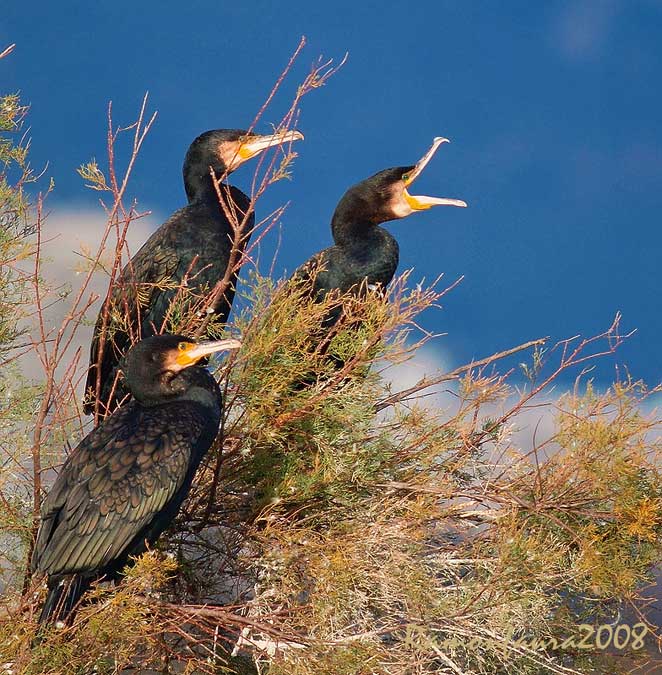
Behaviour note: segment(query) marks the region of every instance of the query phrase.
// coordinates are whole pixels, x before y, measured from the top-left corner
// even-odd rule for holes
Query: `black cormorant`
[[[298,131],[288,131],[267,135],[257,135],[241,130],[220,129],[206,132],[195,139],[187,151],[183,167],[183,176],[188,205],[174,213],[145,243],[122,271],[112,291],[110,302],[111,314],[128,315],[130,327],[112,317],[106,320],[105,340],[102,349],[103,308],[97,320],[91,347],[84,410],[88,415],[95,412],[96,392],[100,392],[100,412],[111,412],[128,393],[116,377],[118,361],[134,340],[163,332],[169,305],[176,295],[179,284],[188,274],[187,291],[199,296],[212,289],[225,275],[232,249],[234,229],[231,220],[242,222],[248,212],[248,218],[240,246],[245,248],[254,225],[254,212],[249,213],[250,199],[239,188],[221,183],[217,192],[209,169],[220,180],[247,160],[270,147],[286,144],[304,138]],[[236,275],[234,271],[227,289],[211,309],[222,323],[226,321],[232,305]],[[224,201],[223,206],[219,201],[219,193]],[[138,294],[140,301],[138,307],[135,299]]]
[[[39,621],[66,620],[82,595],[95,579],[117,577],[130,557],[144,552],[171,523],[188,493],[196,470],[217,435],[221,417],[221,393],[218,385],[207,369],[195,365],[204,357],[219,351],[239,348],[240,342],[231,339],[196,343],[182,336],[164,334],[143,339],[128,351],[121,365],[132,400],[117,410],[81,441],[65,462],[41,509],[41,519],[31,563],[33,573],[48,575],[48,593]]]
[[[410,195],[408,189],[421,173],[441,144],[449,141],[444,138],[436,137],[431,147],[415,166],[407,166],[385,169],[349,188],[338,203],[332,218],[331,227],[334,245],[317,253],[296,271],[293,277],[303,280],[312,277],[315,297],[321,300],[332,290],[343,294],[353,289],[358,293],[362,285],[385,288],[393,278],[399,262],[399,246],[394,236],[379,225],[384,222],[402,218],[437,205],[468,206],[463,200]],[[324,327],[329,328],[336,323],[342,312],[342,308],[336,308],[327,319]]]

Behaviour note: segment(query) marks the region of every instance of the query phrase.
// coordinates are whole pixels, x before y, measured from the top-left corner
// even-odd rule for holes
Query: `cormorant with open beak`
[[[91,346],[84,412],[94,414],[97,404],[100,413],[112,412],[128,393],[116,376],[119,359],[135,340],[163,332],[170,304],[177,295],[182,299],[182,283],[189,308],[225,277],[234,244],[240,255],[249,240],[255,221],[250,198],[237,188],[220,181],[248,160],[271,147],[286,145],[304,138],[299,131],[286,131],[268,135],[257,135],[241,130],[220,129],[206,132],[195,139],[187,151],[183,167],[183,176],[188,205],[177,211],[148,239],[123,270],[113,288],[105,321],[103,307],[98,317]],[[229,273],[227,289],[210,308],[222,323],[227,321],[234,297],[237,269],[231,269]],[[236,224],[243,225],[242,236],[236,241]]]
[[[295,278],[303,279],[312,276],[315,296],[321,299],[333,290],[343,294],[353,289],[358,293],[362,285],[385,288],[393,278],[399,262],[399,247],[396,238],[380,225],[385,222],[406,217],[414,213],[442,205],[466,207],[466,203],[461,200],[427,196],[411,195],[408,190],[429,162],[441,144],[449,141],[445,138],[437,137],[428,151],[414,166],[395,167],[383,170],[348,189],[339,202],[332,217],[331,227],[334,245],[318,253],[310,259],[294,274]],[[341,313],[340,308],[329,317],[325,325],[328,329],[337,321]]]
[[[83,594],[95,579],[116,579],[131,557],[144,552],[172,522],[189,491],[198,466],[217,435],[221,418],[221,392],[212,375],[196,363],[210,354],[240,347],[240,343],[234,339],[196,343],[181,336],[165,334],[143,339],[130,349],[123,360],[122,368],[132,400],[118,409],[82,440],[65,462],[41,509],[41,520],[31,562],[33,573],[48,575],[48,593],[40,618],[41,622],[66,621]]]

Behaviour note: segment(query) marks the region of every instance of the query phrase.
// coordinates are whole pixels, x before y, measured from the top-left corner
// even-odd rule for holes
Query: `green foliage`
[[[364,331],[341,374],[310,339],[337,299],[316,305],[297,285],[274,289],[268,281],[256,280],[246,315],[237,318],[245,345],[230,373],[230,412],[226,432],[237,441],[226,461],[217,502],[221,522],[244,533],[235,543],[234,568],[228,576],[254,588],[248,611],[258,624],[270,623],[292,638],[269,654],[275,640],[260,626],[251,633],[258,665],[268,673],[432,672],[519,673],[562,672],[572,650],[549,652],[527,646],[562,643],[587,616],[598,622],[618,601],[633,597],[660,556],[658,443],[650,438],[655,425],[639,412],[648,393],[639,384],[619,384],[598,395],[589,384],[584,395],[567,396],[557,401],[556,432],[545,442],[554,451],[533,461],[530,451],[516,443],[513,433],[521,405],[503,378],[472,373],[462,379],[458,409],[443,412],[418,405],[400,406],[387,417],[374,417],[375,403],[391,393],[381,379],[365,369],[374,357],[399,359],[404,327],[414,324],[416,313],[435,300],[433,292],[408,292],[397,281],[389,301],[372,295],[359,302],[343,298],[350,308],[330,343],[350,340],[360,319]],[[496,404],[513,412],[510,425],[492,413]],[[200,492],[207,492],[211,483],[201,482]]]
[[[99,191],[108,191],[109,189],[105,176],[97,164],[96,160],[92,159],[91,161],[80,166],[77,170],[82,179],[87,182],[85,184],[87,188]]]
[[[24,190],[25,185],[33,179],[27,158],[28,144],[20,135],[23,122],[27,109],[21,105],[17,94],[0,96],[0,359],[6,353],[6,349],[16,340],[20,333],[16,320],[21,317],[21,307],[27,303],[24,277],[17,267],[18,263],[31,255],[32,248],[28,238],[31,229],[29,225],[29,203]]]
[[[21,584],[26,546],[29,542],[32,516],[32,487],[16,478],[22,474],[30,444],[25,432],[33,418],[35,404],[43,389],[27,384],[16,357],[25,346],[20,344],[28,335],[26,318],[34,308],[26,270],[35,254],[31,207],[24,187],[34,180],[28,161],[29,142],[24,138],[22,128],[27,109],[21,104],[18,94],[0,95],[0,454],[2,465],[0,472],[0,566],[3,571],[2,587],[14,588]]]
[[[162,663],[164,654],[160,636],[162,627],[151,610],[144,594],[156,594],[177,568],[172,560],[149,553],[142,556],[128,571],[124,582],[118,590],[100,586],[88,595],[73,626],[42,628],[32,643],[37,628],[34,615],[29,622],[19,616],[10,617],[15,621],[13,630],[9,621],[0,623],[0,649],[5,659],[11,659],[26,674],[98,673],[107,674],[116,673],[139,658],[147,666],[151,664],[157,667]],[[14,630],[20,625],[22,633],[18,636]]]

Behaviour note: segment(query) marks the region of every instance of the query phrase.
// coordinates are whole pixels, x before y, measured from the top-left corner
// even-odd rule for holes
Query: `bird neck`
[[[226,173],[226,168],[224,164],[217,162],[210,164],[208,160],[200,157],[188,157],[183,168],[183,179],[187,197],[190,202],[214,198],[212,199],[217,200],[217,192],[210,171],[210,165],[216,178],[219,179]],[[220,185],[222,193],[223,184]]]
[[[332,222],[332,231],[335,244],[336,253],[340,253],[341,271],[335,270],[342,278],[340,285],[345,289],[367,278],[369,285],[378,283],[385,286],[390,282],[397,268],[399,257],[399,247],[396,239],[385,229],[378,224],[390,218],[378,215],[369,205],[343,199],[336,210]]]
[[[204,368],[194,366],[181,371],[173,377],[152,382],[143,382],[139,385],[135,384],[132,387],[132,393],[140,405],[147,408],[173,402],[192,401],[207,409],[211,418],[220,418],[220,408],[221,394],[217,383],[208,371]]]
[[[348,214],[336,211],[331,225],[332,233],[335,245],[349,252],[358,249],[363,249],[367,247],[378,249],[385,245],[392,245],[395,239],[388,231],[370,220],[358,219]]]
[[[221,421],[221,402],[222,400],[220,390],[216,384],[213,390],[209,388],[192,386],[184,395],[177,398],[178,403],[186,402],[195,404],[198,407],[202,408],[205,412],[206,427],[212,430],[215,436]]]
[[[365,194],[361,191],[354,189],[347,192],[340,201],[334,213],[331,224],[331,228],[335,244],[342,247],[351,247],[356,244],[373,241],[382,238],[384,234],[390,235],[378,225],[394,217],[383,213],[381,209],[376,208],[374,194]]]
[[[210,175],[205,178],[191,182],[185,182],[185,187],[187,198],[190,203],[203,202],[207,202],[211,201],[218,202],[218,194]],[[221,196],[223,196],[229,186],[224,183],[218,185]]]
[[[208,189],[196,191],[194,199],[189,194],[189,206],[203,206],[210,207],[213,213],[217,213],[219,218],[224,221],[228,220],[227,213],[231,214],[231,220],[235,220],[240,224],[243,220],[245,216],[251,209],[251,199],[239,189],[234,186],[225,183],[221,183],[217,192],[210,180]]]

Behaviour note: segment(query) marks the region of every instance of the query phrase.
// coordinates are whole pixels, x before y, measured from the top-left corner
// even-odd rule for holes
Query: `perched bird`
[[[33,573],[48,575],[48,593],[40,618],[41,622],[66,621],[80,598],[95,579],[115,579],[131,557],[144,552],[172,522],[189,491],[196,470],[217,435],[221,418],[222,397],[218,384],[206,369],[195,364],[212,353],[241,347],[234,339],[196,343],[182,336],[164,334],[144,339],[131,348],[123,359],[122,369],[133,400],[118,409],[82,440],[65,462],[41,509],[41,520],[31,562]]]
[[[399,247],[396,239],[379,224],[389,221],[402,218],[437,205],[468,206],[461,200],[424,196],[411,196],[407,189],[422,172],[440,145],[449,139],[437,137],[428,151],[415,166],[396,167],[383,170],[348,189],[339,202],[332,217],[331,226],[334,245],[314,255],[293,276],[304,279],[314,271],[314,292],[321,300],[328,292],[336,290],[343,294],[353,288],[357,288],[365,281],[370,285],[386,286],[394,276],[399,260]]]
[[[238,249],[244,250],[254,225],[254,214],[250,209],[250,198],[236,187],[222,183],[216,186],[211,171],[219,181],[245,162],[268,148],[304,139],[299,131],[288,131],[267,135],[257,135],[241,130],[220,129],[206,132],[195,139],[187,151],[183,167],[183,176],[188,205],[177,211],[148,239],[123,270],[111,292],[109,310],[104,324],[104,308],[98,315],[91,347],[84,410],[88,415],[94,413],[98,393],[99,412],[111,412],[128,393],[116,376],[118,360],[136,340],[162,332],[170,304],[177,294],[182,297],[180,286],[185,281],[189,306],[212,289],[226,274],[232,250],[236,223],[245,223]],[[236,270],[229,270],[228,287],[211,308],[221,323],[227,320],[235,293]]]
[[[362,288],[385,288],[393,278],[399,262],[399,247],[396,238],[379,225],[385,222],[406,217],[416,212],[426,210],[436,205],[467,206],[463,200],[409,195],[408,189],[421,173],[441,144],[449,141],[444,138],[436,137],[431,147],[415,166],[396,167],[383,170],[349,188],[340,200],[332,217],[331,226],[334,245],[317,253],[294,273],[293,278],[303,281],[311,280],[314,297],[321,301],[332,291],[344,294],[351,291],[357,296]],[[335,325],[342,314],[342,305],[331,310],[324,323],[323,332]]]

